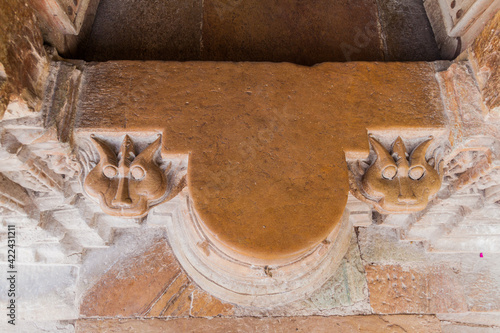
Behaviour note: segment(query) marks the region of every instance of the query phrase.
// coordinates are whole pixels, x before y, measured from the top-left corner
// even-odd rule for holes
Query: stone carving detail
[[[86,176],[83,184],[85,192],[90,196],[99,201],[101,209],[109,215],[130,218],[138,218],[147,215],[149,209],[175,196],[185,185],[185,177],[180,178],[176,185],[170,184],[168,174],[171,168],[171,163],[166,166],[161,166],[162,162],[160,157],[161,145],[161,135],[138,154],[137,148],[129,134],[125,136],[117,153],[114,145],[92,134],[91,139],[99,155],[99,161]]]
[[[24,188],[17,184],[13,182],[0,173],[0,214],[3,216],[12,215],[10,214],[21,215],[36,215],[35,212],[36,210],[33,204],[31,199],[24,189]]]
[[[357,182],[351,179],[351,185],[357,187],[352,191],[356,197],[372,205],[380,214],[409,213],[416,212],[425,209],[429,201],[441,188],[442,180],[442,163],[437,163],[435,157],[427,161],[426,153],[433,141],[433,137],[417,145],[409,155],[407,149],[401,137],[397,138],[392,147],[392,154],[378,141],[370,135],[369,140],[375,156],[367,168],[359,167],[365,171]]]
[[[470,149],[459,151],[447,164],[445,168],[445,180],[452,186],[455,191],[458,191],[478,181],[482,177],[487,175],[493,170],[493,158],[491,150],[477,148],[475,149]]]

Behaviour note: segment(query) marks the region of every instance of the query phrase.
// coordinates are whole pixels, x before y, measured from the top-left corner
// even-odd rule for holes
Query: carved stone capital
[[[369,136],[371,151],[368,159],[349,164],[351,192],[359,199],[370,204],[381,214],[406,214],[420,211],[426,208],[429,202],[441,187],[443,175],[442,159],[437,156],[437,150],[435,146],[431,149],[434,143],[433,137],[426,138],[413,145],[412,149],[407,148],[402,138],[398,137],[393,143],[391,148],[385,146],[373,136]],[[425,155],[430,155],[428,159]]]
[[[87,142],[87,150],[91,147],[91,153],[85,152],[83,148],[80,154],[83,167],[85,171],[82,180],[84,192],[93,199],[98,201],[103,212],[109,215],[127,218],[137,218],[145,216],[151,208],[172,198],[185,186],[185,177],[186,165],[185,161],[175,161],[164,159],[161,155],[161,135],[157,135],[154,139],[135,136],[127,134],[119,136],[108,136],[91,134],[88,139],[91,143]]]

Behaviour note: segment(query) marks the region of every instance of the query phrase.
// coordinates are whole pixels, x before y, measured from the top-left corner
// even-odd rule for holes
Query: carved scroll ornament
[[[384,214],[412,213],[425,209],[429,201],[441,188],[442,178],[442,171],[436,169],[437,163],[433,165],[426,160],[426,153],[434,139],[431,138],[421,143],[409,154],[401,137],[397,138],[392,147],[392,154],[378,141],[370,136],[369,140],[375,154],[375,158],[365,171],[357,185],[358,189],[354,191],[360,199],[373,205],[378,212]]]
[[[161,146],[161,140],[160,136],[137,155],[134,143],[130,136],[125,135],[118,153],[115,153],[114,147],[104,140],[92,135],[91,139],[99,154],[100,160],[87,175],[84,181],[84,188],[87,194],[99,201],[101,209],[109,215],[130,218],[137,218],[145,216],[151,208],[175,196],[184,186],[184,178],[173,190],[169,183],[167,175],[169,168],[163,170],[154,158],[160,154]]]

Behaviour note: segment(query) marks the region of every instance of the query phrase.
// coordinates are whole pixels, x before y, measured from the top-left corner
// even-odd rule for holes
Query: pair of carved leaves
[[[99,162],[87,175],[84,181],[84,188],[88,195],[98,200],[103,211],[110,215],[131,218],[144,217],[152,207],[172,198],[186,185],[184,178],[174,187],[166,176],[169,170],[161,167],[156,157],[161,153],[161,140],[160,136],[138,154],[131,138],[126,134],[118,151],[104,140],[92,135],[91,139],[99,154]],[[403,141],[399,136],[394,143],[391,154],[379,141],[370,136],[369,138],[375,157],[369,166],[353,175],[351,167],[351,186],[355,195],[360,199],[370,204],[382,214],[397,213],[409,213],[423,210],[434,195],[439,191],[442,181],[442,171],[436,169],[438,163],[434,162],[434,167],[426,159],[426,153],[434,139],[429,139],[421,143],[409,154]]]

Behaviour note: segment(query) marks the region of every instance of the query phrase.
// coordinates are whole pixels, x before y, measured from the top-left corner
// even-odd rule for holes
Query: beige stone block
[[[101,332],[138,332],[143,333],[162,332],[203,333],[220,332],[246,332],[270,332],[274,333],[299,332],[327,333],[334,332],[350,333],[361,332],[365,333],[410,332],[424,332],[428,333],[441,332],[439,320],[434,316],[408,315],[386,316],[371,315],[373,316],[322,317],[257,318],[252,317],[234,318],[224,318],[204,319],[198,318],[167,320],[158,319],[148,320],[126,319],[102,319],[98,320],[88,319],[79,320],[76,324],[76,332],[80,333]]]
[[[429,267],[414,267],[406,269],[398,265],[388,265],[384,266],[368,265],[366,269],[370,300],[372,307],[376,313],[431,313],[464,312],[468,311],[464,289],[456,273],[445,265]]]
[[[421,262],[425,261],[427,256],[424,243],[415,241],[405,242],[401,241],[401,234],[400,229],[381,225],[370,225],[370,226],[358,228],[358,235],[359,245],[362,257],[365,262],[372,263],[403,262]]]

